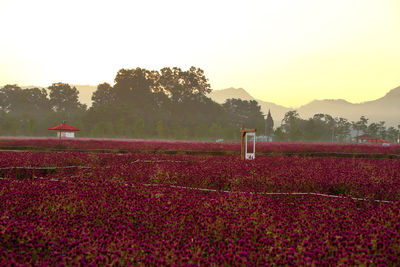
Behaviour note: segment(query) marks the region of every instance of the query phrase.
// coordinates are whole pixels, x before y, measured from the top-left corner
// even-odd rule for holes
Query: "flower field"
[[[17,147],[30,149],[34,148],[63,149],[94,150],[121,150],[131,152],[156,152],[161,153],[171,151],[176,152],[185,151],[200,152],[198,151],[211,152],[219,152],[229,154],[240,151],[240,142],[225,142],[221,143],[209,142],[178,141],[158,140],[132,139],[113,139],[85,138],[65,139],[61,140],[54,138],[39,138],[35,139],[29,138],[4,138],[0,140],[0,149],[9,147],[18,148]],[[309,142],[257,142],[256,149],[257,152],[272,153],[305,153],[309,152],[326,153],[351,153],[400,155],[400,144],[390,144],[390,146],[382,146],[382,144],[350,143]]]
[[[131,265],[341,265],[400,265],[400,159],[312,157],[276,155],[272,156],[258,156],[254,161],[242,161],[234,154],[225,156],[136,153],[52,152],[0,152],[0,265],[103,265],[108,264]]]

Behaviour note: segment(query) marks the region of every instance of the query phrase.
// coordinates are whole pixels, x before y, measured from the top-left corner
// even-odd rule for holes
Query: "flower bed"
[[[39,148],[68,149],[93,150],[121,150],[133,152],[145,151],[162,153],[163,152],[173,151],[177,152],[182,151],[192,151],[221,152],[222,154],[232,152],[240,153],[240,142],[234,142],[219,143],[211,142],[200,142],[178,141],[156,140],[132,139],[67,139],[61,140],[53,138],[43,139],[20,139],[14,138],[12,139],[2,139],[0,142],[0,148],[24,148],[28,149]],[[400,144],[392,144],[389,146],[383,146],[379,144],[353,143],[332,143],[322,142],[318,143],[296,142],[257,142],[256,149],[257,152],[277,153],[307,153],[311,152],[322,153],[351,153],[374,154],[400,154]]]
[[[400,261],[400,196],[400,160],[292,157],[282,156],[261,156],[252,161],[241,161],[235,156],[211,156],[144,154],[58,153],[0,152],[0,167],[64,167],[68,166],[87,167],[67,170],[60,168],[53,172],[15,177],[9,172],[0,174],[0,265],[77,265],[127,264],[140,265],[269,265],[398,265]],[[343,196],[338,198],[310,195],[263,195],[254,192],[282,192],[325,193]],[[206,189],[210,191],[184,188],[178,186]],[[369,200],[355,200],[350,197],[361,197]],[[388,200],[390,202],[377,202],[372,199]]]

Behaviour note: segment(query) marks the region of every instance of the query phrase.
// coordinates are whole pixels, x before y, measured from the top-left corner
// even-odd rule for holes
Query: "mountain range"
[[[296,109],[302,119],[308,119],[319,113],[328,114],[334,117],[340,117],[348,119],[350,121],[358,121],[361,116],[364,116],[369,119],[369,123],[374,122],[385,121],[387,126],[392,126],[397,127],[400,123],[400,86],[391,90],[384,96],[376,100],[359,103],[351,103],[342,99],[328,100],[330,99],[320,100],[315,100]],[[217,90],[212,91],[208,96],[218,103],[223,103],[226,99],[233,98],[239,98],[243,100],[256,100],[261,107],[262,112],[265,114],[270,110],[276,126],[279,126],[284,117],[285,113],[293,109],[255,98],[242,88],[227,88],[229,89]]]

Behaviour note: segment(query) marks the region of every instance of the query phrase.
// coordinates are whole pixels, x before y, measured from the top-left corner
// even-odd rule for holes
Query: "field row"
[[[208,142],[169,141],[165,140],[118,139],[114,140],[108,139],[66,139],[60,140],[53,138],[47,139],[4,139],[0,140],[0,148],[25,148],[28,150],[33,148],[38,149],[69,149],[92,150],[118,150],[134,152],[147,151],[157,152],[174,151],[193,151],[202,152],[200,151],[227,153],[240,151],[240,142],[226,142],[222,143]],[[256,152],[273,153],[305,153],[309,152],[322,153],[344,153],[367,154],[388,154],[386,155],[400,154],[400,144],[390,144],[390,146],[382,146],[382,144],[348,143],[334,143],[322,142],[318,143],[296,142],[257,142],[256,148]]]
[[[255,192],[308,192],[319,193],[385,200],[400,200],[400,192],[400,160],[365,159],[343,158],[315,158],[295,156],[261,156],[252,161],[243,161],[235,156],[156,155],[148,154],[107,154],[74,152],[54,153],[0,152],[0,176],[12,178],[31,178],[37,176],[43,177],[47,175],[60,180],[75,180],[85,176],[87,180],[98,180],[135,184],[164,184],[221,190]],[[57,167],[67,166],[72,168],[66,168],[43,170],[34,167]],[[26,170],[18,168],[23,166],[31,168]]]
[[[144,186],[124,187],[115,182],[102,183],[63,183],[37,180],[32,182],[14,180],[2,184],[0,196],[0,262],[6,265],[10,263],[45,264],[96,264],[107,263],[156,265],[161,264],[227,264],[263,265],[267,264],[314,265],[399,264],[400,228],[399,204],[380,204],[342,199],[330,199],[315,197],[274,197],[246,194],[207,193],[190,190],[179,190],[168,187],[148,187]]]
[[[0,249],[0,265],[27,264],[50,265],[66,264],[97,265],[105,264],[164,265],[241,265],[396,265],[400,264],[400,192],[399,160],[288,157],[284,156],[262,156],[253,161],[242,161],[233,156],[204,156],[143,154],[56,153],[0,152]],[[314,192],[390,200],[390,203],[378,203],[374,201],[359,201],[348,198],[329,198],[313,195],[285,195],[275,196],[245,193],[250,191],[261,192]],[[186,186],[213,189],[218,191],[187,190],[176,186]],[[230,190],[226,194],[220,190]]]

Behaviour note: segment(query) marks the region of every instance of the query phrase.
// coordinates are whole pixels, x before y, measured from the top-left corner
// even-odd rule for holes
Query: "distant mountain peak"
[[[389,91],[384,97],[399,97],[400,95],[400,86],[398,87],[397,87]]]
[[[219,90],[213,90],[208,96],[218,103],[224,103],[226,99],[233,98],[239,98],[243,100],[255,100],[247,91],[242,88],[236,88],[230,87],[230,88]]]
[[[400,109],[400,86],[389,91],[385,96],[375,100],[361,103],[352,103],[343,99],[332,99],[314,100],[297,108],[296,109],[303,119],[311,118],[315,114],[321,113],[330,115],[334,117],[340,117],[345,118],[351,121],[356,121],[363,115],[370,119],[371,122],[382,121],[386,121],[387,125],[398,125],[399,121]],[[284,116],[286,112],[294,109],[281,106],[268,102],[253,98],[247,91],[242,88],[235,88],[231,87],[223,90],[215,90],[209,94],[210,98],[219,103],[224,103],[226,99],[233,98],[239,98],[243,100],[255,100],[259,103],[264,114],[267,114],[270,109],[274,120],[279,124],[279,122]]]
[[[325,99],[321,100],[314,100],[309,103],[315,103],[332,104],[351,104],[353,103],[346,101],[348,100],[340,99]]]
[[[232,87],[225,89],[225,90],[229,91],[227,90],[232,91],[236,91],[238,93],[243,93],[249,95],[250,95],[246,90],[242,88],[237,88]]]

